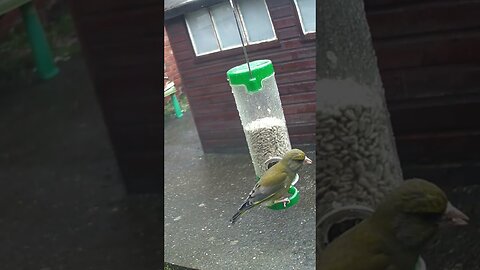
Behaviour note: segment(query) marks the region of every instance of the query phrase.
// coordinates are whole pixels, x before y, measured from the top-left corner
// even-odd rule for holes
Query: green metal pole
[[[183,113],[177,98],[175,94],[174,94],[170,97],[172,98],[172,102],[175,112],[176,118],[181,118],[183,117]]]
[[[35,8],[32,2],[28,2],[20,7],[20,8],[32,50],[36,65],[39,76],[43,79],[48,79],[52,78],[57,75],[59,71],[55,64],[44,32]]]

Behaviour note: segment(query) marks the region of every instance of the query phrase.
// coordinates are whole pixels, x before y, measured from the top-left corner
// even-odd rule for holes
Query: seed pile
[[[389,190],[400,182],[402,177],[390,131],[389,122],[383,107],[375,105],[356,104],[341,107],[335,110],[323,110],[317,111],[317,127],[316,132],[317,140],[317,211],[327,210],[326,208],[349,204],[364,205],[374,208],[377,204]]]
[[[291,149],[291,146],[285,121],[282,119],[271,117],[265,117],[251,122],[244,127],[246,137],[250,152],[256,175],[261,176],[267,169],[267,164],[264,164],[266,160],[272,157],[282,157],[285,153]]]

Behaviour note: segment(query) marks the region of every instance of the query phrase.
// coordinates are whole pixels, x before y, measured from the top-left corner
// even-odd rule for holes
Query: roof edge
[[[223,2],[230,2],[227,0],[205,0],[201,1],[198,0],[194,1],[190,1],[185,3],[181,5],[168,10],[164,10],[164,21],[169,20],[182,15],[186,13],[210,6]]]

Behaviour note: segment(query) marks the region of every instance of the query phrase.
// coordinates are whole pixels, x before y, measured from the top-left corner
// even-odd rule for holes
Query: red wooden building
[[[183,90],[187,95],[204,152],[246,151],[246,142],[231,89],[226,79],[227,70],[245,62],[235,21],[229,1],[165,1],[165,25],[183,82]],[[297,146],[304,145],[314,146],[315,140],[315,104],[316,100],[315,85],[316,52],[315,47],[315,0],[237,0],[239,12],[241,16],[247,42],[247,49],[250,60],[267,59],[272,60],[292,144]]]
[[[218,0],[172,1],[144,0],[70,1],[82,45],[121,170],[129,191],[138,192],[162,192],[163,126],[161,118],[163,97],[161,93],[163,61],[162,54],[163,17],[159,15],[165,11],[165,25],[183,82],[183,89],[187,93],[205,152],[217,151],[245,144],[238,116],[225,74],[228,69],[244,62],[241,49],[210,48],[211,53],[196,55],[184,15],[218,4]],[[475,181],[480,174],[480,76],[480,19],[480,0],[365,0],[367,15],[372,34],[391,115],[401,162],[407,176],[433,177],[436,181],[460,180]],[[252,59],[268,58],[273,61],[292,140],[296,144],[314,142],[315,105],[315,34],[305,34],[296,4],[299,0],[261,0],[266,6],[275,36],[274,40],[248,45],[248,51]],[[199,54],[212,43],[200,41]]]

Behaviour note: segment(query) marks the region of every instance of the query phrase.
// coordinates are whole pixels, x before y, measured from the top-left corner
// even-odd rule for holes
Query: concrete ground
[[[218,270],[231,269],[274,269],[278,270],[307,269],[314,269],[315,261],[315,165],[305,166],[299,173],[300,179],[296,186],[299,190],[301,197],[298,204],[285,210],[274,211],[262,206],[248,212],[234,225],[230,227],[229,220],[238,208],[255,184],[254,170],[249,154],[203,154],[191,113],[187,112],[182,119],[168,121],[165,126],[165,211],[165,261],[179,265],[199,269]],[[314,159],[314,152],[307,152],[308,157]]]
[[[60,74],[52,80],[28,82],[16,81],[0,84],[0,269],[5,270],[57,270],[154,269],[162,269],[162,249],[161,196],[126,196],[99,108],[83,60],[78,56],[60,65]]]

